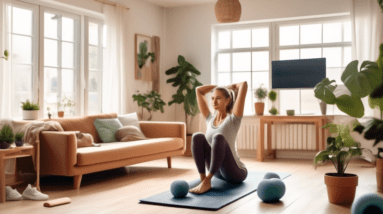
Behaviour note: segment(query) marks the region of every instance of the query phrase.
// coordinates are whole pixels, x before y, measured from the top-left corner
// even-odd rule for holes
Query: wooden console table
[[[29,145],[25,145],[21,147],[15,147],[13,146],[7,149],[0,149],[0,203],[2,203],[6,201],[6,195],[5,186],[16,186],[21,184],[25,182],[26,181],[19,181],[18,175],[19,173],[17,167],[16,168],[15,172],[14,181],[10,183],[6,183],[4,160],[9,159],[25,157],[31,156],[33,159],[35,163],[36,176],[37,176],[35,184],[36,188],[40,191],[40,183],[39,178],[40,172],[39,167],[40,169],[39,150],[39,144],[34,145],[36,146]]]
[[[303,124],[310,123],[314,123],[316,126],[316,150],[318,151],[324,149],[326,145],[325,136],[324,138],[325,133],[322,127],[324,125],[327,123],[327,116],[316,115],[310,116],[304,115],[306,116],[295,115],[297,116],[259,116],[260,120],[260,126],[258,134],[257,146],[256,153],[257,161],[264,162],[264,143],[265,139],[264,134],[264,124],[267,124],[267,155],[272,155],[275,159],[275,148],[274,151],[271,147],[271,124],[280,123],[305,123]]]

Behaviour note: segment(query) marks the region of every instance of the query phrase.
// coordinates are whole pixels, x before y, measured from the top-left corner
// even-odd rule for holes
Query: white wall
[[[211,31],[212,25],[219,24],[216,19],[214,9],[215,3],[209,3],[200,5],[170,8],[165,8],[166,30],[166,35],[167,39],[166,46],[166,54],[164,64],[167,69],[177,64],[176,60],[178,55],[182,55],[198,69],[203,73],[197,78],[203,85],[211,83]],[[349,7],[349,0],[287,0],[267,0],[262,1],[248,0],[241,0],[242,10],[241,21],[248,21],[268,19],[294,17],[316,15],[336,13],[350,12]],[[177,106],[176,111],[176,121],[184,121],[184,112],[182,106]],[[201,131],[203,131],[204,123],[202,116],[200,120]]]
[[[141,94],[151,91],[152,87],[151,82],[145,82],[141,80],[134,80],[134,73],[135,66],[134,61],[134,56],[135,34],[140,34],[150,36],[160,36],[160,91],[161,97],[166,103],[170,101],[172,93],[168,92],[169,90],[173,90],[171,86],[166,84],[166,80],[164,76],[166,67],[164,66],[165,46],[165,28],[164,9],[157,5],[140,0],[110,0],[130,8],[127,12],[128,14],[128,31],[126,32],[128,35],[128,46],[127,44],[128,54],[127,59],[130,63],[126,73],[126,79],[127,85],[123,87],[126,89],[126,94],[125,98],[127,113],[134,112],[141,112],[141,108],[138,109],[137,102],[133,103],[132,95],[136,93],[138,89]],[[56,1],[78,7],[95,12],[102,13],[103,4],[100,3],[93,0],[54,0]],[[164,113],[157,112],[153,116],[152,120],[165,121],[165,120],[174,121],[175,119],[175,105],[168,107],[167,104],[164,108]],[[144,108],[144,118],[149,118],[148,112]]]

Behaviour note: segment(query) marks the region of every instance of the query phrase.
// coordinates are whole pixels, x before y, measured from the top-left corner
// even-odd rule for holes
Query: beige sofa
[[[162,122],[140,121],[140,127],[145,136],[151,139],[136,141],[124,142],[102,143],[100,147],[91,147],[77,148],[76,143],[77,139],[74,131],[78,131],[92,134],[94,140],[98,143],[102,142],[93,124],[95,119],[117,118],[117,114],[104,114],[72,118],[56,118],[52,120],[60,123],[65,132],[45,131],[40,134],[40,175],[47,175],[74,176],[74,188],[77,189],[80,187],[82,176],[84,174],[116,168],[139,163],[163,158],[167,158],[168,168],[171,168],[171,156],[184,155],[186,140],[186,127],[184,122]]]

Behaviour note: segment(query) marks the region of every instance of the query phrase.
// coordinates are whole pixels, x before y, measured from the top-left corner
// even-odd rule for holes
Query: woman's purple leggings
[[[247,176],[247,170],[239,168],[234,158],[229,145],[222,134],[214,134],[212,141],[212,146],[210,146],[206,138],[204,133],[198,132],[193,134],[192,139],[192,153],[199,173],[205,173],[205,164],[211,174],[218,178],[226,181],[232,183],[239,183],[245,180]]]

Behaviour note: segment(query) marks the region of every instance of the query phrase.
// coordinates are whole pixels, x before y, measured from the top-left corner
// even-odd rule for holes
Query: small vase
[[[12,145],[6,142],[0,142],[0,149],[7,149]]]
[[[326,115],[327,105],[325,102],[321,101],[320,103],[320,107],[322,115]]]
[[[18,147],[19,147],[23,146],[24,142],[22,140],[20,141],[15,141],[15,145]]]

